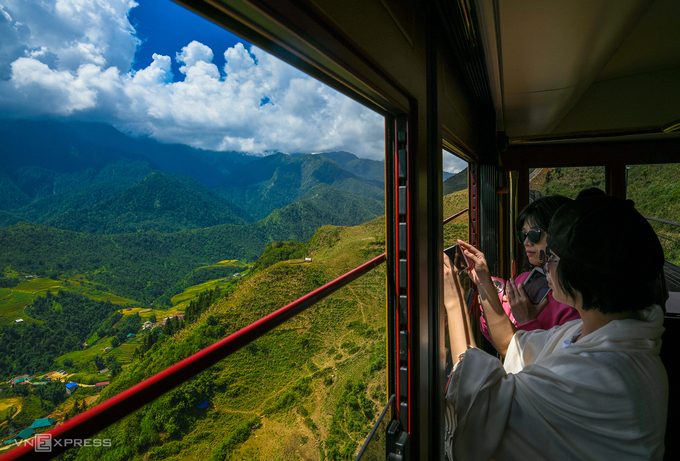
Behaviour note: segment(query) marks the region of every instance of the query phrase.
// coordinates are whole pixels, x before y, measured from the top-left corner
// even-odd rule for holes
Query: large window
[[[0,132],[4,140],[0,160],[0,411],[0,441],[25,440],[34,421],[50,415],[54,420],[36,431],[43,432],[171,366],[385,252],[385,118],[277,58],[169,0],[85,2],[72,10],[63,1],[46,9],[24,1],[0,7],[9,27],[22,32],[11,36],[13,52],[0,57]],[[224,459],[353,459],[386,403],[385,266],[378,268],[96,436],[111,443],[74,450],[75,458]],[[367,455],[384,454],[384,430],[377,433]]]

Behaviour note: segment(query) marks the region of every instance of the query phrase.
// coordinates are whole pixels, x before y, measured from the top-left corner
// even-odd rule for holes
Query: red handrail
[[[462,210],[451,216],[443,221],[443,224],[446,224],[454,219],[459,216],[468,211],[468,208],[466,208]]]
[[[386,252],[285,306],[187,358],[113,397],[57,427],[45,433],[51,435],[51,451],[36,451],[31,444],[25,444],[0,457],[0,461],[43,459],[49,459],[73,447],[75,440],[84,440],[154,400],[171,389],[190,379],[239,349],[273,329],[386,261]]]

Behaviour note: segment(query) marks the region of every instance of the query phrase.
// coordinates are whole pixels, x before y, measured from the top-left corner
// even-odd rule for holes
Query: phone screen
[[[550,290],[545,274],[538,268],[534,268],[534,269],[524,283],[524,289],[530,301],[534,304],[539,304],[547,295]]]
[[[464,254],[459,244],[457,244],[444,250],[444,251],[453,263],[460,273],[461,272],[468,268],[469,264],[467,258]]]

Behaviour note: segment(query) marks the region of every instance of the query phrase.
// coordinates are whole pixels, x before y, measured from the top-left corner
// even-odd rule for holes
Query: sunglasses
[[[533,229],[527,232],[520,231],[518,235],[519,244],[523,244],[527,237],[532,244],[537,244],[541,239],[541,232],[544,232],[540,229]]]

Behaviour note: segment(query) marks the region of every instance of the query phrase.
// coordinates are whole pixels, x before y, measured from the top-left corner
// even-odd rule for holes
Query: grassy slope
[[[669,165],[639,165],[631,166],[628,172],[627,196],[635,202],[637,208],[643,215],[676,223],[680,223],[680,164],[671,164]],[[660,238],[667,260],[680,266],[680,227],[651,222]]]
[[[105,436],[114,439],[114,448],[106,451],[80,450],[78,457],[84,459],[204,459],[220,447],[240,424],[254,416],[260,423],[245,442],[236,446],[235,459],[320,459],[327,449],[335,413],[336,439],[342,448],[354,452],[370,430],[372,421],[384,404],[384,364],[368,378],[368,387],[363,393],[373,404],[361,423],[354,426],[347,407],[336,408],[347,382],[359,380],[368,367],[371,359],[384,358],[385,274],[381,266],[218,364],[209,371],[165,396],[108,430]],[[322,227],[310,243],[311,264],[294,261],[279,263],[254,276],[241,280],[234,292],[211,307],[199,321],[179,333],[161,347],[155,346],[143,360],[133,362],[104,392],[105,397],[113,395],[297,298],[368,260],[384,251],[384,220],[380,219],[351,228]],[[211,398],[207,411],[192,408],[207,395]],[[209,316],[219,321],[217,325],[210,325]]]
[[[25,321],[32,321],[23,310],[38,296],[45,296],[48,290],[55,293],[61,290],[82,294],[98,301],[109,301],[115,304],[123,305],[136,303],[136,301],[118,296],[106,291],[102,291],[99,286],[81,277],[73,277],[66,280],[55,280],[47,278],[39,278],[22,282],[14,288],[0,288],[0,324],[10,323],[17,319],[21,318]]]
[[[468,223],[469,217],[469,213],[465,213],[443,226],[443,238],[444,248],[447,248],[455,244],[457,239],[469,241]],[[443,197],[443,215],[445,219],[468,207],[468,192],[467,189],[448,194]]]
[[[633,165],[628,168],[627,197],[634,201],[638,210],[645,216],[680,223],[680,164],[661,164],[657,165]],[[553,168],[545,169],[532,181],[531,188],[538,190],[544,195],[561,194],[573,198],[583,189],[593,187],[604,189],[605,185],[604,176],[604,167],[577,167],[575,168]],[[680,266],[680,227],[650,222],[660,237],[667,260]]]

